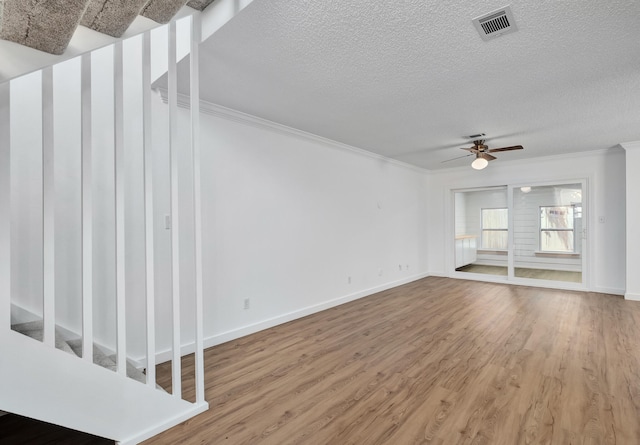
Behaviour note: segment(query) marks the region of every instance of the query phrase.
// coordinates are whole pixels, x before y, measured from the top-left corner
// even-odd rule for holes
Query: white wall
[[[236,121],[237,115],[231,118],[202,115],[203,216],[205,317],[205,336],[208,344],[215,344],[366,295],[423,276],[427,269],[427,217],[426,172],[403,166],[295,132],[291,133],[282,127]],[[155,110],[158,135],[166,126],[166,106],[157,102]],[[182,188],[187,216],[193,199],[186,180]],[[186,142],[187,110],[180,109],[181,139]],[[184,276],[183,288],[186,295],[193,292],[193,276]],[[183,152],[181,170],[187,177],[190,156]],[[165,292],[168,287],[161,269],[156,287]],[[158,201],[158,217],[168,211],[168,202]],[[167,175],[166,157],[158,171],[158,178]],[[159,240],[158,249],[166,253],[166,241]],[[250,298],[250,310],[243,309],[245,298]],[[189,252],[183,259],[187,264],[192,256]],[[166,321],[167,313],[159,312],[159,317]],[[188,215],[182,224],[192,224]]]
[[[451,190],[466,188],[494,186],[509,184],[523,186],[546,182],[588,179],[589,199],[584,205],[587,216],[586,224],[589,238],[585,243],[592,248],[588,253],[588,288],[592,290],[622,294],[625,288],[625,204],[623,199],[625,191],[625,164],[622,149],[546,158],[524,162],[494,161],[483,171],[475,171],[467,167],[432,172],[429,181],[429,274],[449,276],[453,268],[453,223]],[[599,223],[599,216],[605,216],[605,222]]]
[[[467,196],[465,192],[460,192],[455,194],[454,202],[455,210],[454,209],[455,236],[460,236],[465,235],[469,232],[467,220],[467,205],[466,200]]]

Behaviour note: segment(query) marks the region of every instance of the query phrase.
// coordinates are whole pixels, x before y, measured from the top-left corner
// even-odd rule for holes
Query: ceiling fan
[[[441,162],[447,162],[475,155],[475,158],[471,165],[473,169],[480,170],[484,168],[488,165],[488,162],[497,158],[489,153],[517,150],[522,150],[523,146],[519,145],[499,148],[491,149],[486,145],[484,139],[478,139],[473,141],[474,147],[462,148],[461,149],[471,152],[470,154],[443,161]]]

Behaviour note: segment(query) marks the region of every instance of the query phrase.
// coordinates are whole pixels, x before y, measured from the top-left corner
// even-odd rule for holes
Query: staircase
[[[52,54],[59,55],[65,51],[75,31],[80,24],[95,31],[115,37],[121,37],[139,14],[161,24],[167,24],[185,4],[202,12],[213,0],[170,0],[4,0],[1,16],[0,38],[14,42]]]
[[[208,37],[251,0],[107,0],[0,0],[0,57],[8,65],[0,66],[0,353],[0,410],[111,439],[122,444],[135,444],[209,409],[204,393],[202,252],[200,206],[198,49],[204,29]],[[189,147],[178,146],[177,65],[184,55],[189,55],[192,104],[188,131],[192,139]],[[168,74],[167,138],[159,137],[152,104],[151,84],[158,66]],[[163,235],[156,232],[157,221],[165,218],[153,208],[158,199],[158,182],[169,190],[170,248],[159,260],[155,245]],[[183,400],[181,358],[185,349],[196,352],[195,400]],[[186,216],[178,184],[185,181],[177,167],[183,149],[192,161],[190,177],[193,202]],[[167,354],[171,355],[171,394],[156,386],[155,377],[156,358]],[[153,168],[157,156],[168,159],[170,174],[160,179]],[[170,289],[155,289],[159,267],[170,271]],[[185,239],[191,239],[193,257],[186,266],[180,258]],[[92,32],[107,36],[83,47],[82,38]],[[179,283],[192,276],[195,290],[186,295]],[[186,39],[187,54],[178,54],[178,47],[181,39]],[[157,312],[168,311],[169,319],[159,317]],[[187,218],[191,223],[183,228],[178,222]],[[166,150],[155,141],[166,139]],[[133,319],[142,329],[131,329]],[[159,344],[169,335],[169,344]]]

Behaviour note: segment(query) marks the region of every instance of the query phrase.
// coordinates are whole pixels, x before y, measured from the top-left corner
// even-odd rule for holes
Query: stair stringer
[[[1,331],[0,336],[0,350],[2,354],[2,365],[0,369],[0,410],[58,425],[117,441],[121,444],[136,444],[209,409],[207,403],[196,405],[105,369],[12,331]]]

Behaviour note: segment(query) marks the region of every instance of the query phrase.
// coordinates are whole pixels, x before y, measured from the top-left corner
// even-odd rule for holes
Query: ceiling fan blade
[[[519,150],[523,149],[523,146],[519,145],[515,146],[513,146],[500,148],[492,149],[487,150],[487,152],[498,152],[515,150]]]
[[[478,157],[480,157],[489,161],[497,159],[496,157],[489,154],[485,152],[484,153],[480,153],[479,152]]]
[[[449,162],[455,160],[465,158],[471,156],[473,156],[473,154],[467,154],[469,155],[465,155],[458,157],[454,158],[443,161],[440,162],[442,163]]]

